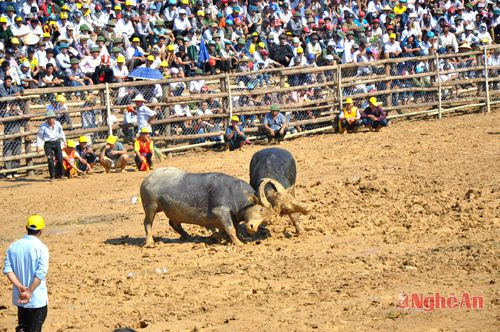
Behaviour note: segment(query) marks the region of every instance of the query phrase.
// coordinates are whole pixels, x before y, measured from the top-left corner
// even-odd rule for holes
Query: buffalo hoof
[[[155,247],[154,240],[146,240],[146,241],[144,245],[145,248],[153,248]]]

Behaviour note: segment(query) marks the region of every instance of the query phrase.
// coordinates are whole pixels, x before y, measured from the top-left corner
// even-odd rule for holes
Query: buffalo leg
[[[145,230],[146,234],[145,247],[148,248],[154,247],[154,240],[152,234],[152,227],[153,223],[157,210],[157,205],[152,203],[147,206],[144,207],[145,214],[144,223]]]
[[[244,244],[238,239],[236,232],[231,216],[230,212],[226,209],[220,208],[215,208],[213,212],[214,214],[219,220],[221,226],[227,234],[234,245],[240,245]]]
[[[304,230],[301,224],[300,217],[300,213],[291,213],[293,214],[289,214],[289,217],[293,223],[296,229],[296,233],[299,235],[304,233]]]
[[[185,231],[180,223],[177,223],[171,220],[169,220],[169,223],[172,228],[181,236],[181,240],[186,240],[190,238],[190,235]]]

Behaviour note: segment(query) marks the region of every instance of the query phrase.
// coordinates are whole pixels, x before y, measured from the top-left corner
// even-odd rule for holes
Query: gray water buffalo
[[[300,214],[308,214],[308,208],[295,199],[296,165],[295,160],[290,152],[284,149],[278,148],[266,148],[255,153],[252,158],[250,164],[250,185],[258,193],[258,197],[262,205],[267,208],[272,208],[277,213],[281,215],[288,215],[292,221],[298,234],[303,232],[300,220]],[[253,229],[257,225],[251,225]]]
[[[243,244],[236,235],[235,226],[240,222],[244,222],[248,233],[253,234],[257,232],[259,226],[271,211],[261,206],[253,188],[247,183],[239,179],[220,173],[190,173],[174,168],[163,168],[153,171],[141,184],[140,192],[142,203],[145,213],[144,225],[146,234],[146,247],[155,246],[152,234],[152,225],[156,213],[163,211],[169,220],[170,226],[181,235],[182,240],[190,237],[182,227],[182,223],[194,224],[207,227],[215,227],[226,232],[232,242],[237,245]]]

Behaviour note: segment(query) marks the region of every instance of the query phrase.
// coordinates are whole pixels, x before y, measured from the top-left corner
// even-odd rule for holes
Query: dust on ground
[[[96,174],[86,178],[48,183],[42,176],[0,183],[2,220],[0,227],[0,249],[2,260],[9,243],[22,236],[26,216],[37,212],[45,217],[48,225],[42,239],[50,248],[51,260],[47,280],[49,291],[49,314],[45,326],[47,331],[109,331],[116,327],[130,326],[142,331],[271,331],[275,330],[304,331],[314,329],[321,331],[368,330],[406,330],[409,326],[419,330],[498,330],[499,296],[499,189],[500,116],[499,112],[488,115],[476,114],[419,122],[400,122],[378,133],[328,134],[300,138],[281,144],[296,157],[298,168],[297,196],[314,211],[304,219],[306,234],[295,238],[293,227],[287,217],[269,226],[270,236],[239,247],[206,243],[202,240],[179,243],[178,236],[169,226],[164,215],[157,215],[153,229],[157,243],[154,249],[143,248],[144,235],[142,206],[131,202],[147,173]],[[209,151],[176,156],[160,163],[194,172],[219,171],[247,180],[250,157],[263,146],[252,145],[242,152],[221,153]],[[401,293],[459,295],[465,291],[485,298],[484,310],[440,309],[428,312],[398,310],[397,305]],[[13,330],[16,320],[16,309],[11,304],[11,289],[6,277],[0,278],[0,332]],[[208,232],[196,226],[186,226],[192,235],[207,236]]]

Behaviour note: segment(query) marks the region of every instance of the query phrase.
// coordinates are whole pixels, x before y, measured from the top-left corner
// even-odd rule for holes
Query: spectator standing
[[[131,101],[135,102],[136,106],[136,109],[138,128],[141,132],[142,128],[147,127],[151,128],[151,121],[153,120],[157,113],[148,107],[144,104],[146,101],[142,95],[138,95]]]
[[[269,144],[275,139],[279,144],[283,139],[287,131],[287,121],[284,115],[280,112],[280,108],[277,104],[273,104],[270,108],[270,112],[265,115],[264,122],[264,130],[267,137]]]
[[[22,150],[22,137],[14,137],[16,138],[6,139],[3,142],[3,157],[10,157],[21,154]],[[13,102],[3,102],[1,109],[0,117],[5,118],[23,115],[23,109],[19,106],[25,104],[18,101]],[[18,96],[22,93],[22,88],[13,85],[11,76],[6,76],[3,83],[0,87],[0,97]],[[21,128],[25,126],[27,122],[21,118],[16,120],[11,120],[3,122],[4,131],[4,135],[11,135],[20,134]],[[19,168],[20,164],[19,160],[5,161],[5,169],[12,169]],[[6,178],[17,178],[18,176],[16,172],[6,173]]]
[[[63,131],[62,125],[55,119],[56,115],[53,111],[49,111],[46,115],[47,121],[40,126],[37,136],[37,153],[42,146],[43,148],[48,160],[49,173],[50,177],[50,181],[61,178],[63,173],[62,165],[63,159],[62,154],[61,143],[66,142],[66,137]]]
[[[37,332],[42,331],[43,324],[47,316],[48,308],[48,298],[46,282],[46,276],[48,272],[49,260],[49,251],[46,245],[40,240],[45,224],[44,219],[39,215],[36,214],[29,217],[26,225],[27,235],[10,245],[5,256],[3,272],[7,277],[13,286],[12,297],[12,304],[18,307],[18,325],[15,331],[24,331]]]

